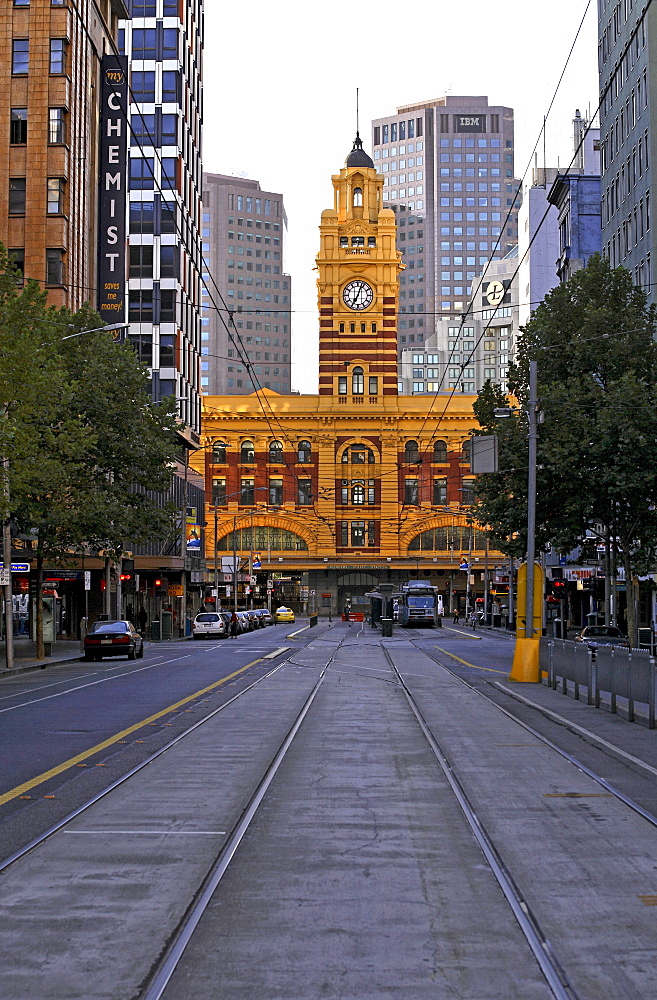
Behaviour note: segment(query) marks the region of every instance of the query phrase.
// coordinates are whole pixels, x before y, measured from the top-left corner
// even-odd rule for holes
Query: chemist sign
[[[125,317],[127,157],[128,68],[126,58],[110,54],[103,56],[101,66],[101,106],[99,168],[98,289],[97,310],[106,324],[121,323]]]

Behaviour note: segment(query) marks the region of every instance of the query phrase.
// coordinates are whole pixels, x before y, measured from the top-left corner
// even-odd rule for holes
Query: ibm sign
[[[106,324],[123,322],[125,317],[126,271],[126,238],[128,77],[127,57],[104,55],[101,65],[101,114],[99,172],[99,240],[97,310]]]
[[[460,133],[486,133],[486,115],[475,114],[473,115],[454,115],[454,131]]]

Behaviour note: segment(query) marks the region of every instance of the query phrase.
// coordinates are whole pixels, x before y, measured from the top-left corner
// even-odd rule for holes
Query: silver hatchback
[[[220,612],[202,612],[196,616],[192,624],[192,634],[194,639],[226,637],[228,633],[226,624],[225,615]]]

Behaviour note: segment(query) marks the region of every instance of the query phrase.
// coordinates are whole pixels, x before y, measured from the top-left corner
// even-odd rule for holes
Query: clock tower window
[[[354,207],[362,207],[363,203],[363,193],[362,188],[356,187],[353,191],[353,203]]]

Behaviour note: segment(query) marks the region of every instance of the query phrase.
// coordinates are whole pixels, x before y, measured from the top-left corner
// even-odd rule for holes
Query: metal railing
[[[657,661],[648,650],[633,650],[611,646],[598,646],[593,652],[586,644],[566,640],[541,638],[539,650],[539,665],[541,672],[547,674],[547,683],[554,690],[560,689],[563,694],[568,694],[571,685],[575,699],[581,700],[582,688],[586,690],[586,703],[599,708],[607,700],[612,713],[617,713],[619,697],[627,703],[627,717],[630,722],[636,721],[635,705],[646,705],[648,728],[655,729],[655,710],[657,698]]]

